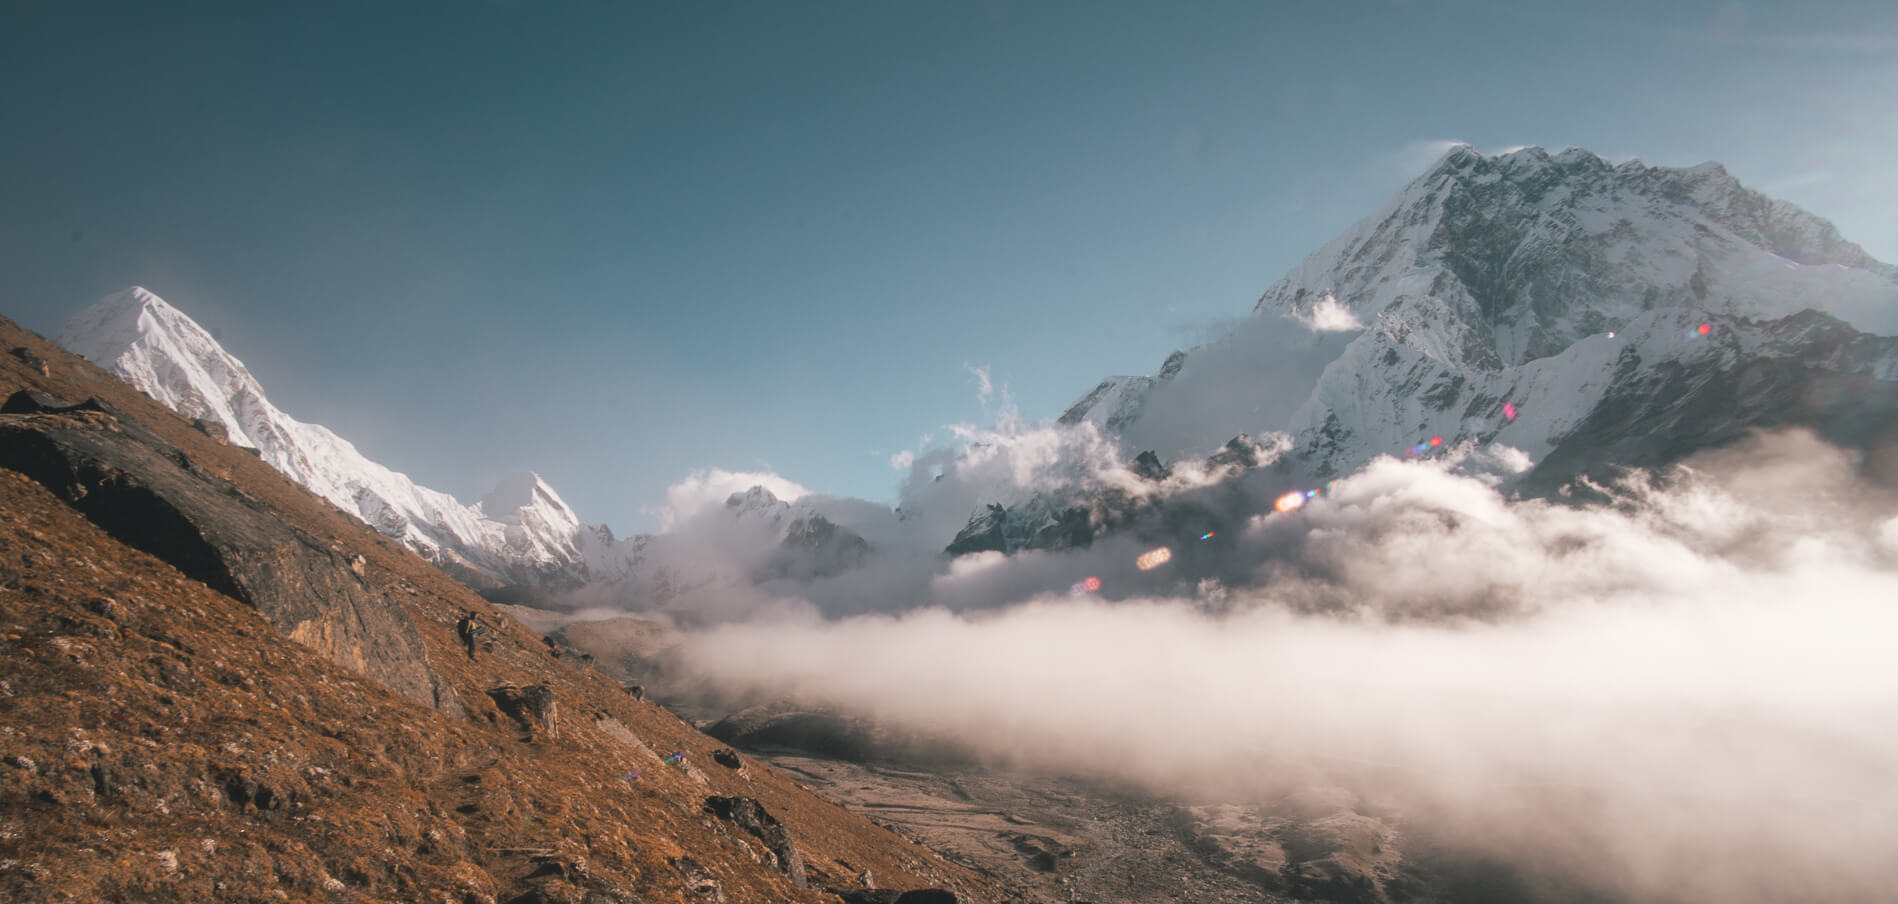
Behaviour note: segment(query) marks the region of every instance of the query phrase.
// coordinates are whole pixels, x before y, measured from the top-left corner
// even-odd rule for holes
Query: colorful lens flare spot
[[[1083,596],[1088,592],[1083,582],[1077,582],[1071,586],[1070,591],[1071,595],[1076,596]]]
[[[1215,531],[1209,531],[1197,538],[1201,541],[1209,540],[1215,537]]]
[[[1101,590],[1102,582],[1098,577],[1090,576],[1081,582],[1081,586],[1088,592],[1095,592]]]
[[[1136,560],[1136,567],[1142,571],[1151,570],[1169,562],[1172,557],[1171,549],[1163,546],[1148,551],[1139,556]]]
[[[1695,329],[1697,333],[1702,336],[1706,336],[1710,334],[1711,330],[1711,324],[1703,323]]]
[[[1274,502],[1274,509],[1279,512],[1290,512],[1303,506],[1306,498],[1302,492],[1294,491],[1283,495]]]
[[[1513,403],[1505,402],[1503,406],[1503,411],[1507,420],[1513,421],[1517,415],[1517,410]]]
[[[1443,441],[1442,436],[1434,436],[1429,440],[1429,445],[1434,448],[1442,445]]]

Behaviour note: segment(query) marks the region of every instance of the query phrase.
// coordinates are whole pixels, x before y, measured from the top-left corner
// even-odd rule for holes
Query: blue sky
[[[772,470],[815,490],[888,500],[898,481],[889,458],[954,423],[992,421],[1007,390],[1026,419],[1051,419],[1106,374],[1152,372],[1166,355],[1238,316],[1297,260],[1378,207],[1454,139],[1488,150],[1533,143],[1675,166],[1719,159],[1743,181],[1829,218],[1879,259],[1898,262],[1898,4],[1598,3],[690,3],[98,4],[17,0],[0,8],[0,313],[48,335],[90,300],[133,283],[150,287],[215,332],[291,415],[330,426],[382,462],[471,501],[508,469],[537,469],[587,518],[626,533],[651,528],[665,489],[695,469]],[[997,388],[984,400],[975,367]]]

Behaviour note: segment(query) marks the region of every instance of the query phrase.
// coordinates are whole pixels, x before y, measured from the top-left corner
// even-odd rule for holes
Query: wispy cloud
[[[1402,147],[1388,155],[1387,163],[1395,169],[1408,175],[1420,174],[1455,148],[1470,146],[1469,142],[1451,139],[1417,139],[1405,143]]]
[[[1827,182],[1834,178],[1834,172],[1824,169],[1799,172],[1762,185],[1761,190],[1770,195],[1774,195]]]
[[[662,531],[669,531],[706,509],[723,504],[732,494],[743,492],[755,486],[762,486],[783,501],[789,502],[810,494],[808,489],[771,471],[735,472],[717,468],[698,469],[667,488],[665,504],[660,509],[646,511],[659,519]]]
[[[1407,142],[1397,150],[1385,155],[1385,165],[1408,177],[1422,174],[1453,149],[1460,147],[1469,147],[1487,156],[1513,153],[1531,146],[1526,144],[1512,144],[1485,149],[1477,148],[1469,142],[1460,140],[1440,139],[1418,139]]]
[[[976,379],[978,388],[977,394],[984,411],[987,411],[989,401],[994,394],[994,386],[992,381],[990,367],[986,365],[978,366],[964,362],[964,369]]]
[[[1312,307],[1308,316],[1299,315],[1299,319],[1316,332],[1343,332],[1361,330],[1365,326],[1350,308],[1340,301],[1331,292],[1326,291]]]

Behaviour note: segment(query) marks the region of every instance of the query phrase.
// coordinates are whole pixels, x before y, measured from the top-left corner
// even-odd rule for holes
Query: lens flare
[[[1274,502],[1274,509],[1279,512],[1290,512],[1303,506],[1306,498],[1302,492],[1294,491],[1283,495]]]
[[[1209,531],[1198,537],[1199,540],[1203,541],[1211,539],[1215,537],[1215,531]]]
[[[1517,417],[1517,408],[1510,402],[1504,402],[1503,409],[1506,419],[1512,421]]]
[[[1095,592],[1101,589],[1102,583],[1098,577],[1094,576],[1090,576],[1081,582],[1081,586],[1088,592]]]
[[[1442,445],[1444,439],[1440,436],[1433,436],[1428,443],[1432,447],[1438,447]]]
[[[1170,548],[1162,546],[1148,551],[1140,555],[1136,560],[1136,567],[1142,571],[1151,570],[1169,562],[1173,556]]]
[[[1710,334],[1711,330],[1711,324],[1704,323],[1697,327],[1696,332],[1702,336],[1706,336]]]

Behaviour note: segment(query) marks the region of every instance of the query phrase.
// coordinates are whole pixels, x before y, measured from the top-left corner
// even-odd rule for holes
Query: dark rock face
[[[1247,434],[1240,434],[1227,442],[1222,450],[1206,459],[1210,466],[1236,472],[1252,469],[1260,466],[1265,459],[1265,450]]]
[[[1058,423],[1064,426],[1073,426],[1083,421],[1089,411],[1101,401],[1118,383],[1117,379],[1109,378],[1098,384],[1072,406],[1058,419]]]
[[[798,887],[808,887],[804,863],[784,827],[753,798],[712,796],[706,799],[704,808],[706,812],[734,825],[763,842],[776,858],[778,868]]]
[[[1090,510],[1084,507],[1074,506],[1065,509],[1052,521],[1037,531],[1025,546],[1030,549],[1057,550],[1088,547],[1094,539],[1094,525]]]
[[[0,417],[0,464],[29,475],[121,542],[162,559],[193,579],[252,607],[285,634],[335,661],[417,702],[460,715],[462,711],[451,687],[429,668],[419,632],[394,599],[350,570],[346,557],[308,535],[290,527],[224,481],[200,470],[179,450],[133,420],[113,414],[93,401],[75,407],[22,391],[8,400],[8,410],[54,412]]]
[[[222,422],[207,418],[197,418],[192,421],[192,427],[222,445],[228,445],[229,439],[229,431]]]
[[[1140,453],[1133,462],[1131,469],[1134,473],[1146,480],[1158,482],[1166,480],[1171,474],[1170,470],[1151,449]]]
[[[909,891],[904,893],[896,899],[895,904],[957,904],[960,900],[958,896],[952,892],[942,889],[936,889],[932,888]]]
[[[1047,503],[1032,503],[1019,510],[993,504],[976,513],[944,550],[951,558],[976,552],[995,551],[1011,554],[1022,549],[1056,550],[1088,547],[1094,539],[1096,527],[1091,510],[1080,505],[1055,509]]]
[[[891,889],[863,889],[841,890],[832,889],[832,892],[838,896],[844,904],[894,904],[902,897],[903,892]]]
[[[811,514],[791,522],[778,548],[762,567],[758,576],[763,579],[788,578],[804,580],[834,576],[860,567],[871,552],[870,544],[862,537],[820,515]]]
[[[723,748],[712,752],[712,759],[721,766],[734,770],[742,768],[742,762],[737,752],[729,748]]]
[[[36,371],[42,376],[48,376],[49,372],[47,362],[23,346],[10,349],[9,354],[23,362],[28,367]]]
[[[1878,453],[1898,447],[1898,382],[1882,374],[1898,353],[1898,339],[1863,334],[1829,315],[1808,311],[1772,322],[1715,321],[1722,336],[1737,343],[1743,336],[1759,350],[1751,354],[1715,347],[1697,359],[1644,367],[1632,348],[1623,354],[1616,387],[1535,466],[1522,487],[1526,494],[1551,495],[1579,477],[1609,478],[1620,468],[1663,468],[1699,451],[1732,442],[1754,428],[1808,427],[1829,443],[1869,453],[1875,473],[1879,468]],[[1884,482],[1898,482],[1898,470],[1869,475]]]
[[[557,738],[557,706],[552,690],[544,685],[534,685],[523,688],[511,685],[504,685],[491,689],[487,692],[499,708],[531,732],[539,732],[549,739]]]
[[[90,398],[79,404],[71,404],[46,394],[30,390],[21,390],[10,395],[4,403],[0,405],[0,413],[13,414],[60,414],[81,411],[105,412],[108,410],[96,399]]]
[[[987,508],[972,515],[969,521],[946,548],[945,552],[953,557],[979,552],[990,551],[1006,552],[1009,548],[1004,530],[1007,512],[1000,504],[989,504]]]

